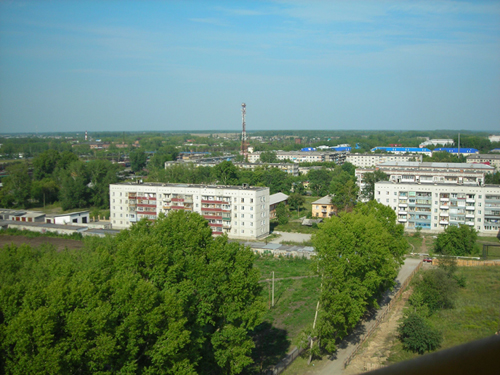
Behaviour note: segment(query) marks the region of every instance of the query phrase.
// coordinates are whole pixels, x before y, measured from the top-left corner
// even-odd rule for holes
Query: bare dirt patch
[[[385,363],[390,354],[390,349],[397,338],[397,329],[399,322],[403,315],[403,310],[406,302],[411,294],[412,290],[410,288],[403,292],[400,298],[396,301],[391,310],[383,320],[379,326],[357,354],[343,373],[346,375],[358,374],[386,366]]]
[[[22,236],[0,235],[0,247],[3,247],[4,245],[13,244],[17,246],[24,244],[30,245],[32,247],[37,247],[44,244],[50,244],[54,246],[58,251],[64,250],[65,248],[72,249],[80,249],[84,247],[84,242],[75,240],[61,238],[45,237],[40,237],[30,238]]]

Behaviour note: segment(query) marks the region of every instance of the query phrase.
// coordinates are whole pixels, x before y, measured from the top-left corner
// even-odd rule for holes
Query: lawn
[[[499,314],[500,304],[500,267],[460,267],[457,273],[465,275],[467,279],[467,287],[460,290],[453,309],[441,310],[430,317],[430,322],[443,333],[442,349],[444,349],[492,335],[498,331],[500,322]],[[388,360],[388,364],[417,357],[419,355],[403,351],[401,343],[397,341],[391,349],[392,353]]]
[[[270,282],[263,283],[261,298],[266,307],[263,323],[255,329],[254,336],[256,347],[252,356],[255,362],[254,370],[263,369],[276,364],[296,345],[301,332],[313,323],[316,306],[318,300],[321,281],[319,277],[310,277],[312,278],[275,280],[274,307],[270,307]],[[262,272],[262,279],[269,278],[271,270],[275,272],[275,279],[299,276],[314,276],[311,266],[314,262],[305,259],[269,258],[268,257],[256,258],[255,265]]]

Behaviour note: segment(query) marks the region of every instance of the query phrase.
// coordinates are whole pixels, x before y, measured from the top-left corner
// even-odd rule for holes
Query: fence
[[[277,375],[284,371],[304,350],[304,348],[300,348],[296,347],[295,349],[276,365],[272,369],[268,369],[266,373],[266,375]]]
[[[455,264],[459,267],[478,266],[500,266],[500,261],[491,261],[493,260],[488,261],[468,260],[461,259],[457,259]],[[438,265],[439,263],[439,259],[433,259],[432,264],[433,265]]]
[[[405,281],[402,284],[387,306],[382,311],[377,317],[375,322],[368,328],[367,332],[363,335],[358,343],[355,347],[351,354],[345,359],[343,366],[344,368],[348,366],[351,361],[364,343],[371,335],[390,311],[392,307],[396,302],[408,285],[416,273],[421,267],[423,262],[420,262],[418,265]]]

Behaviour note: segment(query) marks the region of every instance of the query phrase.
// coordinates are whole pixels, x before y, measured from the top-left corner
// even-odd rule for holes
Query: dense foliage
[[[250,354],[254,345],[249,333],[260,321],[264,306],[257,299],[260,292],[259,272],[253,268],[253,253],[236,243],[228,243],[226,237],[212,238],[208,223],[199,215],[177,211],[152,223],[144,220],[113,238],[88,240],[84,250],[57,252],[51,248],[32,249],[28,246],[5,246],[0,252],[0,372],[10,374],[45,373],[65,374],[69,373],[210,374],[238,374],[251,362]]]
[[[477,252],[475,245],[477,238],[477,232],[472,226],[461,224],[458,226],[448,226],[445,231],[439,234],[436,239],[434,249],[437,253],[455,256],[465,256],[473,254]]]
[[[395,212],[383,205],[372,201],[367,204],[360,204],[351,212],[341,212],[338,217],[325,220],[312,240],[317,252],[317,270],[322,278],[322,286],[317,334],[323,347],[330,352],[336,351],[336,342],[346,336],[356,325],[369,307],[377,306],[377,299],[389,288],[394,285],[394,281],[403,260],[407,244],[403,236],[403,226],[396,224]]]
[[[422,316],[412,313],[404,319],[402,323],[398,328],[399,337],[405,350],[421,354],[438,349],[441,345],[442,339],[442,334],[431,326]]]

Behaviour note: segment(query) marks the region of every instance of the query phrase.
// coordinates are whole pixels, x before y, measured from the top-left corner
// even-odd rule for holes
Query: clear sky
[[[241,102],[247,102],[247,130],[323,129],[328,130],[362,129],[381,130],[465,129],[500,132],[500,1],[310,1],[0,1],[0,132],[68,131],[209,130],[241,130]]]

